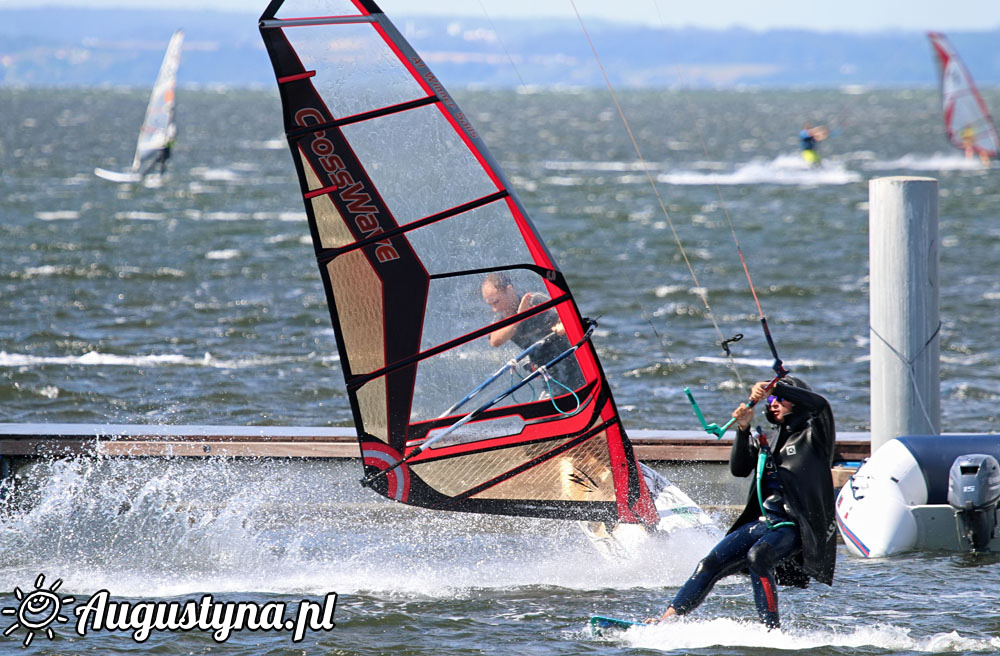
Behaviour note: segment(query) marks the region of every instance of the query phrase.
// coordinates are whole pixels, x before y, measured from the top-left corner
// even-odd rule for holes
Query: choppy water
[[[936,95],[929,89],[844,93],[834,91],[621,93],[622,104],[670,215],[663,215],[607,93],[456,93],[519,190],[587,315],[602,317],[596,344],[629,428],[692,427],[682,387],[703,388],[699,399],[712,416],[722,415],[742,397],[671,233],[672,222],[724,332],[747,334],[736,350],[743,382],[767,376],[770,361],[726,218],[731,218],[781,354],[788,365],[831,398],[841,431],[868,429],[867,180],[897,174],[931,175],[941,183],[942,420],[947,430],[992,431],[1000,382],[997,313],[1000,291],[993,265],[1000,236],[1000,170],[973,167],[944,143]],[[640,617],[661,609],[708,545],[685,544],[624,571],[602,562],[569,524],[437,514],[386,504],[360,489],[351,463],[77,462],[38,465],[30,504],[0,521],[0,607],[16,606],[15,587],[29,591],[39,573],[81,599],[104,587],[121,599],[191,599],[208,592],[230,600],[293,600],[338,592],[337,629],[295,644],[284,634],[241,633],[220,647],[202,633],[158,634],[139,647],[126,635],[75,636],[61,625],[52,641],[40,634],[29,649],[52,653],[109,652],[296,654],[650,653],[755,654],[786,648],[824,654],[970,653],[999,651],[995,559],[929,555],[866,563],[840,554],[835,587],[783,592],[784,631],[773,635],[735,619],[753,616],[750,590],[744,581],[727,582],[690,620],[607,639],[591,638],[584,623],[594,613]],[[179,138],[167,182],[156,188],[118,186],[92,176],[93,167],[121,168],[129,163],[146,96],[145,90],[4,90],[0,90],[0,404],[2,421],[270,425],[349,425],[350,416],[325,304],[273,92],[180,90]],[[830,122],[836,134],[821,146],[828,164],[817,171],[800,166],[794,136],[803,121]],[[23,633],[15,633],[0,648],[21,654]]]

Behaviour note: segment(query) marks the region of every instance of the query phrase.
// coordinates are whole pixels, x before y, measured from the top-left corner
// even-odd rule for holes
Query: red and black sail
[[[260,29],[278,80],[286,131],[326,292],[367,475],[380,492],[403,503],[457,511],[655,524],[657,517],[584,322],[563,277],[513,191],[472,124],[424,62],[372,1],[332,0],[321,13],[310,0],[274,0],[261,17]],[[510,285],[519,298],[531,294],[531,306],[498,321],[482,295],[486,283]],[[503,394],[548,359],[579,343],[579,347],[512,394]],[[491,346],[489,333],[514,324],[523,341]],[[545,342],[505,372],[504,365],[523,352],[527,334]],[[498,402],[468,418],[484,399]],[[453,407],[476,389],[475,399],[457,408]]]

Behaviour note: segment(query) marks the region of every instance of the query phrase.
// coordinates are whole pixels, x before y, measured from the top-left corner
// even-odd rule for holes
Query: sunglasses
[[[786,400],[782,398],[777,396],[771,395],[772,396],[768,396],[766,400],[769,405],[775,401],[782,402]]]

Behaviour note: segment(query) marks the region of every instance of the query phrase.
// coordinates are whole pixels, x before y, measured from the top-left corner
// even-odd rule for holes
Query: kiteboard
[[[635,621],[613,618],[602,616],[594,616],[590,618],[589,623],[591,631],[594,636],[605,636],[608,631],[623,631],[638,625],[644,625],[644,623]]]

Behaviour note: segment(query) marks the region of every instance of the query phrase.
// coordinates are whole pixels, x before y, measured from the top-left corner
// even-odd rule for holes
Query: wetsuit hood
[[[796,404],[793,408],[791,413],[786,417],[785,423],[790,430],[794,430],[807,420],[809,415],[808,411]],[[779,384],[805,389],[811,391],[811,387],[801,379],[791,376],[786,376],[779,381]],[[769,403],[765,405],[764,414],[767,421],[773,425],[779,425],[778,420],[772,412]]]

